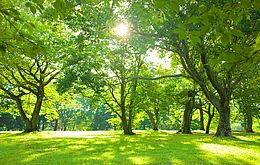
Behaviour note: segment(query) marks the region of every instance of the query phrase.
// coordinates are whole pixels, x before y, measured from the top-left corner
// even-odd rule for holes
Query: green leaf
[[[184,39],[188,37],[186,37],[186,32],[182,29],[174,29],[173,32],[174,33],[179,35],[180,39]]]
[[[25,7],[29,7],[27,8],[31,7],[31,3],[29,2],[28,1],[25,5],[27,6]]]
[[[259,32],[257,37],[256,40],[255,47],[256,49],[254,50],[259,50],[260,48],[260,32]]]
[[[200,19],[197,17],[191,17],[189,18],[188,18],[187,22],[188,24],[192,23],[196,24],[200,22]]]
[[[1,23],[3,19],[3,15],[1,14],[0,14],[0,21]]]
[[[166,7],[167,5],[167,1],[158,0],[154,0],[154,3],[155,7],[159,8],[157,9],[162,9]]]
[[[229,33],[224,33],[221,38],[221,40],[224,46],[228,45],[230,43],[231,37]]]
[[[36,7],[34,6],[30,6],[30,9],[33,14],[37,13],[36,12]]]
[[[200,13],[202,13],[206,11],[207,9],[207,7],[203,4],[199,6],[199,9],[198,9]]]
[[[242,31],[236,29],[232,31],[232,34],[238,37],[243,37],[244,35]]]
[[[198,36],[194,36],[192,35],[188,38],[190,38],[191,43],[196,44],[196,43],[200,43],[201,41],[199,37]]]

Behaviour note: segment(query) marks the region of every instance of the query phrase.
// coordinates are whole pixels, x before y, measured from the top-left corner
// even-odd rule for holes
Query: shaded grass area
[[[200,133],[196,133],[192,135],[183,135],[170,131],[161,131],[157,132],[149,131],[137,131],[137,135],[133,136],[129,136],[121,135],[121,132],[111,131],[90,131],[88,132],[45,132],[25,134],[18,132],[0,132],[0,164],[63,164],[122,164],[211,164],[260,164],[260,133],[249,134],[243,133],[234,133],[232,138],[216,138],[211,135],[205,135]]]

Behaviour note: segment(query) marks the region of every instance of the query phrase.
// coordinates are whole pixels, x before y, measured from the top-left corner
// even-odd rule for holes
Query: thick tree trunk
[[[217,129],[217,133],[216,131],[215,136],[219,137],[230,136],[231,136],[231,132],[230,115],[230,108],[228,104],[226,107],[223,107],[222,105],[221,109],[217,110],[219,111],[219,121]]]
[[[31,119],[32,129],[32,131],[39,131],[38,126],[38,121],[39,115],[40,114],[36,115]]]
[[[191,130],[190,126],[191,122],[190,120],[191,118],[191,114],[192,110],[186,105],[186,107],[184,111],[183,117],[182,132],[182,133],[187,134],[191,134]]]
[[[123,126],[123,130],[125,135],[129,135],[129,131],[126,115],[125,108],[121,106],[121,110],[122,114],[121,121]]]
[[[121,119],[123,125],[124,135],[135,135],[134,131],[133,133],[132,130],[132,125],[133,124],[129,123],[129,120],[128,122],[125,114],[126,113],[123,113]]]
[[[25,127],[26,125],[24,132],[33,132],[32,123],[29,119],[28,122],[26,119],[25,123]]]
[[[127,124],[127,120],[125,119],[121,119],[123,126],[123,130],[125,135],[129,135],[130,133],[129,134],[129,129]]]
[[[201,130],[205,131],[204,124],[203,110],[202,107],[199,109],[200,113],[200,130]]]
[[[252,114],[248,112],[246,112],[245,117],[245,126],[246,132],[251,133],[253,133],[254,132],[252,126],[253,125],[253,121]]]

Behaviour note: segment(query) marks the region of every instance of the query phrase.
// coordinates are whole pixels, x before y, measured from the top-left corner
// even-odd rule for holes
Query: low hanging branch
[[[135,79],[144,80],[158,80],[166,78],[168,78],[181,77],[190,79],[190,77],[184,74],[177,74],[173,75],[165,75],[157,77],[142,77],[138,76],[134,77],[129,77],[130,80],[137,80]]]

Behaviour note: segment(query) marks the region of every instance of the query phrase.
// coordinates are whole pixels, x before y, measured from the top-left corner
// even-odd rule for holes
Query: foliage
[[[140,0],[133,3],[131,13],[132,17],[137,17],[141,18],[135,21],[137,33],[157,38],[158,42],[157,46],[161,48],[178,54],[181,64],[185,70],[190,76],[200,87],[206,97],[217,109],[220,116],[219,125],[215,136],[231,136],[230,119],[230,108],[229,106],[232,93],[236,86],[251,68],[256,66],[259,62],[259,48],[255,47],[255,43],[257,39],[259,22],[259,13],[254,1],[243,1],[243,3],[230,1],[221,2],[207,1],[193,2],[195,1],[154,1],[148,2]],[[144,28],[150,26],[150,29]]]

